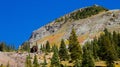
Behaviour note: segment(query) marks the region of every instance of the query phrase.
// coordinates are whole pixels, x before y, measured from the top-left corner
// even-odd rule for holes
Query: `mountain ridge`
[[[86,17],[84,18],[82,18],[82,19],[78,17],[76,17],[77,19],[72,18],[72,20],[70,17],[72,13],[75,13],[75,11],[84,10],[82,9],[87,9],[87,7],[85,8],[79,9],[65,15],[57,19],[46,25],[45,25],[38,29],[34,31],[33,32],[29,40],[30,44],[31,47],[37,43],[37,45],[45,44],[47,42],[45,41],[50,41],[51,44],[57,44],[55,43],[59,44],[59,42],[61,39],[65,39],[67,44],[68,44],[67,40],[69,36],[70,32],[72,28],[75,28],[76,32],[77,30],[78,39],[80,43],[83,43],[94,38],[96,36],[99,36],[101,32],[105,27],[110,28],[108,25],[109,25],[117,23],[118,21],[118,24],[120,23],[120,17],[119,19],[120,10],[109,10],[109,11],[106,9],[97,13],[98,14],[94,14],[94,10],[92,13],[95,15],[91,15],[91,13],[89,13],[84,15],[82,15]],[[81,16],[81,14],[84,14],[79,12],[75,15],[75,14],[72,16]],[[118,29],[120,25],[119,25],[112,26],[114,25],[112,25],[111,29],[112,28],[116,26],[118,26],[118,28],[116,29]],[[101,7],[99,6],[93,5],[95,6],[90,6],[93,7]],[[95,28],[98,28],[96,29],[95,30],[97,31],[94,31],[94,27]],[[115,14],[118,17],[114,17]],[[87,15],[88,15],[87,18],[86,15]],[[114,20],[119,20],[117,21],[116,21]],[[115,23],[113,22],[114,21],[115,21]],[[96,27],[101,27],[99,28]],[[94,34],[95,36],[93,36]]]

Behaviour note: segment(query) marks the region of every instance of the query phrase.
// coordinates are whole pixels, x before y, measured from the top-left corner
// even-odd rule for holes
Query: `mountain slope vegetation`
[[[85,41],[91,40],[95,37],[97,37],[103,32],[104,28],[106,28],[110,31],[113,32],[111,31],[117,30],[115,31],[120,31],[119,29],[120,27],[120,11],[118,10],[109,10],[100,6],[96,5],[95,5],[88,7],[77,10],[63,16],[44,26],[34,31],[33,32],[29,40],[30,46],[31,47],[37,43],[38,46],[39,44],[38,48],[40,48],[40,45],[46,44],[47,40],[48,41],[53,45],[55,44],[59,45],[57,44],[61,45],[60,44],[61,39],[64,39],[66,44],[68,44],[68,39],[72,28],[74,28],[76,31],[77,36],[78,34],[78,40],[81,44],[87,42]]]

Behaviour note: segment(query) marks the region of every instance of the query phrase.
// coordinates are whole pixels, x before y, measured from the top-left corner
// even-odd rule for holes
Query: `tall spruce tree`
[[[30,52],[30,43],[27,41],[23,43],[20,49],[20,50]]]
[[[105,51],[104,54],[105,52],[104,56],[106,57],[104,57],[107,62],[109,62],[110,66],[108,64],[109,67],[113,67],[113,65],[114,61],[118,59],[117,52],[115,49],[114,43],[113,45],[107,37],[105,37],[104,42],[103,41]]]
[[[98,55],[101,60],[103,60],[107,61],[108,67],[113,67],[113,65],[114,61],[118,59],[118,54],[116,53],[118,53],[116,49],[117,45],[116,47],[116,43],[115,45],[113,38],[114,39],[112,34],[109,32],[108,31],[106,28],[104,31],[105,34],[101,35],[98,40],[98,44],[100,49],[99,48]]]
[[[40,47],[40,51],[43,51],[43,47],[41,43]]]
[[[69,59],[68,51],[65,44],[64,40],[62,38],[59,50],[59,56],[61,61],[64,61]]]
[[[120,48],[120,34],[119,32],[117,36],[118,40],[118,45]]]
[[[93,53],[92,53],[95,60],[98,60],[98,53],[99,47],[97,43],[97,39],[95,38],[91,43],[91,45],[94,47],[92,49]]]
[[[6,45],[3,41],[1,44],[0,42],[0,51],[5,51],[6,47]]]
[[[118,55],[118,58],[120,56],[119,51],[120,51],[118,43],[119,43],[118,36],[118,32],[117,34],[114,30],[113,32],[113,35],[111,35],[112,37],[111,41]]]
[[[74,66],[75,67],[81,67],[82,66],[81,61],[82,60],[76,60]]]
[[[42,67],[47,67],[46,64],[47,66],[46,58],[44,54],[44,64],[43,62]]]
[[[52,46],[52,50],[50,51],[54,52],[55,49],[58,53],[59,52],[57,46],[55,44]]]
[[[46,48],[44,44],[43,43],[42,50],[44,52],[46,52]]]
[[[37,54],[36,56],[35,54],[33,63],[34,67],[39,67],[39,64],[37,58]]]
[[[25,67],[32,67],[32,63],[30,57],[30,53],[26,58]]]
[[[119,32],[117,36],[118,42],[117,46],[118,44],[118,54],[120,59],[120,34]]]
[[[81,60],[82,58],[82,52],[81,47],[78,41],[76,33],[74,29],[72,29],[69,39],[69,49],[71,60],[74,61]]]
[[[49,52],[50,52],[50,44],[48,40],[46,43],[46,51]]]
[[[25,67],[32,67],[32,63],[30,57],[30,53],[26,58]]]
[[[114,30],[113,32],[113,36],[112,37],[115,44],[118,44],[118,38],[116,37],[118,37],[116,32]]]
[[[60,62],[58,53],[58,49],[57,46],[54,46],[53,51],[54,49],[54,53],[51,60],[51,67],[60,67]]]
[[[88,47],[86,47],[90,45],[84,45],[83,48],[83,54],[82,67],[95,67],[94,61],[91,53]]]

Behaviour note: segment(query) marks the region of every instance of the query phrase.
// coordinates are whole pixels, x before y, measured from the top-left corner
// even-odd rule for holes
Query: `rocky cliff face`
[[[81,15],[82,14],[84,13],[77,13],[79,12],[83,12],[84,10],[87,11],[88,9],[88,11],[91,9],[84,8],[82,9],[80,9],[66,15],[57,19],[50,23],[34,31],[33,32],[29,40],[31,46],[38,44],[37,45],[45,44],[47,40],[48,41],[52,44],[59,44],[61,39],[65,39],[66,44],[68,44],[67,40],[70,34],[72,28],[74,28],[75,29],[78,36],[78,39],[81,44],[89,40],[91,40],[95,37],[99,36],[102,32],[105,29],[103,28],[108,28],[109,31],[118,31],[119,33],[120,29],[120,10],[112,10],[108,11],[104,10],[92,15],[86,14],[88,15],[86,18],[86,15]],[[100,6],[96,6],[94,7],[98,7]],[[77,14],[81,14],[80,15],[79,15]]]

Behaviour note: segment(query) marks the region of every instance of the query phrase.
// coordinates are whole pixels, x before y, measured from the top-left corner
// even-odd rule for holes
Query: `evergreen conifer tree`
[[[95,60],[98,60],[98,53],[99,47],[97,43],[97,39],[94,39],[91,43],[91,44],[93,47],[93,53],[92,53]]]
[[[49,52],[50,52],[50,45],[49,41],[47,41],[46,46],[46,51]]]
[[[107,37],[105,37],[104,41],[103,41],[103,44],[104,44],[104,49],[105,49],[103,56],[105,56],[104,58],[107,62],[110,62],[108,64],[110,64],[108,65],[109,67],[113,67],[113,65],[112,65],[114,63],[114,61],[118,59],[118,56],[117,56],[117,51],[115,50],[115,47],[114,44],[111,43],[110,40]],[[109,65],[110,65],[110,66]]]
[[[34,67],[39,67],[38,60],[37,59],[37,55],[34,56],[34,62],[33,60]]]
[[[45,54],[44,57],[44,62],[42,66],[42,67],[46,67],[47,64]]]
[[[118,54],[120,59],[120,34],[119,32],[117,36],[118,42],[117,46],[118,44]]]
[[[54,53],[51,60],[51,67],[60,67],[60,62],[58,53],[58,49],[57,46],[54,46]]]
[[[118,54],[117,50],[119,49],[115,48],[118,46],[115,44],[116,39],[114,41],[114,36],[116,37],[116,36],[115,32],[113,37],[113,35],[109,32],[108,31],[106,28],[104,31],[105,34],[101,35],[99,39],[98,38],[98,43],[100,50],[99,48],[98,55],[101,60],[103,60],[107,61],[107,63],[109,67],[113,67],[114,65],[113,66],[114,61],[118,59],[118,55],[117,52]]]
[[[54,44],[52,47],[52,51],[53,53],[55,49],[58,53],[59,52],[57,46]]]
[[[43,43],[43,46],[41,43],[40,49],[42,52],[46,52],[46,47]]]
[[[82,63],[82,67],[95,67],[94,61],[90,51],[89,48],[86,47],[89,45],[85,45],[83,48],[83,56]]]
[[[6,47],[5,48],[6,44],[3,42],[1,43],[0,44],[0,51],[5,51]]]
[[[59,50],[59,56],[61,61],[64,61],[69,59],[69,57],[67,49],[63,39],[62,38],[61,43]]]
[[[72,61],[81,60],[82,58],[82,52],[81,47],[77,39],[77,37],[76,33],[74,29],[72,29],[69,39],[69,48],[70,56]]]
[[[118,37],[116,32],[114,30],[113,32],[113,37],[112,37],[115,44],[118,44],[118,38],[116,37]]]
[[[74,67],[81,67],[81,60],[76,60],[75,63]]]
[[[23,43],[20,49],[20,50],[30,52],[30,43],[26,41],[26,42]]]
[[[30,58],[30,53],[26,58],[25,67],[32,67],[31,59]]]

